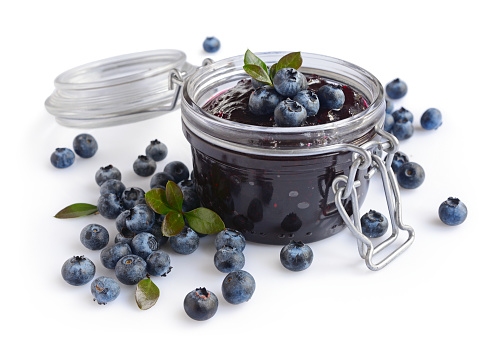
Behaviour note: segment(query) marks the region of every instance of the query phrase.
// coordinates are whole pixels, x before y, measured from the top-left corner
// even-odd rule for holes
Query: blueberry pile
[[[302,126],[308,117],[316,116],[321,106],[333,110],[340,110],[345,102],[345,96],[342,86],[331,84],[326,84],[322,86],[315,92],[309,89],[307,79],[304,74],[292,67],[287,67],[278,70],[275,75],[273,82],[273,87],[266,85],[262,85],[257,81],[252,78],[252,85],[257,89],[250,94],[248,106],[250,112],[257,116],[273,114],[276,126],[289,127],[295,127]]]

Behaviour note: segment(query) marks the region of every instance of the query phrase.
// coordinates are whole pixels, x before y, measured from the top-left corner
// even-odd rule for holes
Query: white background
[[[3,322],[1,336],[15,344],[46,342],[56,345],[158,343],[211,344],[296,343],[347,345],[452,344],[456,342],[478,345],[497,344],[497,248],[498,240],[496,195],[498,191],[496,162],[498,118],[497,18],[490,1],[326,1],[321,2],[219,1],[88,1],[83,2],[61,1],[19,1],[1,5],[1,34],[2,156],[1,289]],[[52,216],[64,206],[77,202],[96,203],[99,192],[93,176],[98,168],[111,163],[121,170],[125,185],[148,187],[149,179],[139,177],[132,172],[132,163],[156,137],[168,145],[170,155],[157,166],[159,171],[171,160],[182,160],[192,167],[189,147],[181,132],[180,111],[144,122],[108,128],[85,130],[59,126],[43,106],[53,89],[53,79],[65,70],[92,61],[121,54],[164,48],[183,49],[191,63],[199,65],[206,56],[216,60],[253,51],[302,51],[328,55],[358,64],[374,74],[384,84],[397,77],[406,81],[410,91],[395,107],[403,106],[415,114],[416,132],[410,140],[401,143],[400,149],[426,169],[426,182],[417,190],[402,190],[404,222],[416,228],[415,245],[381,272],[370,272],[358,255],[355,239],[348,231],[311,245],[316,257],[310,269],[297,273],[284,270],[279,261],[280,247],[248,244],[245,269],[254,275],[258,286],[250,302],[235,306],[224,302],[220,287],[224,275],[213,268],[213,238],[204,238],[198,251],[186,257],[171,253],[173,269],[168,277],[154,280],[162,292],[157,305],[146,311],[139,310],[134,301],[134,287],[122,285],[121,296],[109,305],[99,306],[92,299],[89,286],[73,287],[64,282],[59,271],[65,260],[75,255],[85,255],[96,263],[98,275],[115,275],[100,264],[99,253],[85,249],[79,241],[79,232],[86,224],[96,222],[106,226],[114,238],[114,222],[98,216],[71,220],[57,220]],[[64,171],[53,168],[48,160],[55,147],[68,146],[81,131],[95,135],[100,149],[92,159],[77,159],[74,165]],[[203,285],[219,296],[220,306],[216,316],[207,322],[194,322],[183,312],[182,301],[188,291]],[[469,208],[469,217],[461,226],[447,227],[438,220],[437,208],[448,196],[459,197]],[[421,113],[431,106],[442,110],[444,124],[436,131],[426,132],[418,125]],[[374,181],[363,209],[383,209],[384,203],[379,181]],[[223,47],[215,54],[203,53],[201,46],[205,36],[219,37]]]

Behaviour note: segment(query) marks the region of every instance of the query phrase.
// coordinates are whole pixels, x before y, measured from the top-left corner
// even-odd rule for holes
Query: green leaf
[[[156,188],[151,190],[146,193],[145,198],[147,205],[157,213],[164,215],[173,210],[169,206],[167,199],[165,190],[160,188]]]
[[[162,224],[162,231],[163,235],[170,237],[176,235],[181,232],[185,225],[185,221],[181,212],[173,211],[173,210],[166,214]]]
[[[97,206],[91,204],[83,203],[77,203],[68,206],[59,211],[54,217],[56,218],[63,219],[74,218],[91,215],[98,214],[98,210]]]
[[[243,68],[251,77],[259,81],[267,84],[272,85],[272,82],[267,72],[260,66],[252,64],[247,64],[249,65],[244,65]]]
[[[172,181],[168,181],[167,185],[166,186],[166,199],[169,206],[172,209],[179,212],[182,212],[183,196],[181,189],[179,188],[177,184]]]
[[[201,207],[188,212],[184,213],[184,215],[188,222],[190,227],[197,232],[204,234],[210,234],[219,232],[225,228],[225,226],[222,220],[219,215],[209,209]]]
[[[276,68],[277,68],[277,64],[273,64],[270,69],[269,75],[271,80],[273,81],[275,75],[277,71]]]
[[[247,65],[255,65],[260,66],[268,75],[268,68],[266,64],[259,58],[253,53],[248,49],[245,54],[244,59],[244,64]]]
[[[281,58],[277,63],[276,70],[275,72],[283,68],[292,68],[297,69],[301,66],[303,61],[300,52],[294,52],[286,55]]]
[[[159,298],[160,292],[159,288],[153,283],[151,279],[147,278],[140,281],[137,285],[135,295],[135,299],[139,308],[142,310],[146,310],[154,306]]]

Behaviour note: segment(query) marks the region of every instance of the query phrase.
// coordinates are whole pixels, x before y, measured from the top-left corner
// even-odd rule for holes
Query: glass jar
[[[201,107],[211,98],[235,85],[238,81],[249,77],[243,70],[244,56],[237,56],[201,67],[188,78],[183,87],[181,109],[184,134],[192,148],[194,176],[202,205],[215,211],[221,216],[227,227],[232,227],[243,232],[247,240],[267,244],[287,244],[291,239],[312,242],[332,236],[344,228],[344,222],[336,207],[332,183],[335,178],[341,175],[349,176],[353,160],[352,152],[345,149],[345,145],[360,146],[373,140],[384,122],[385,104],[383,87],[377,79],[366,70],[345,61],[322,55],[302,53],[303,61],[300,71],[307,75],[317,75],[349,86],[362,95],[368,104],[368,109],[349,118],[326,124],[303,127],[265,127],[238,123],[217,117],[204,111]],[[368,190],[368,180],[366,169],[358,169],[355,175],[358,204],[362,203]],[[269,66],[277,62],[286,52],[271,52],[256,54]],[[345,211],[352,213],[350,196],[342,201]]]

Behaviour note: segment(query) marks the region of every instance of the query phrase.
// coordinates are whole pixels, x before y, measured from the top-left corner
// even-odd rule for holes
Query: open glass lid
[[[151,118],[163,114],[176,108],[183,81],[195,71],[197,67],[186,62],[186,55],[182,51],[165,49],[126,54],[101,60],[76,67],[60,74],[54,81],[55,89],[45,102],[45,107],[50,114],[54,115],[58,123],[65,126],[88,128],[102,127],[134,122]]]

